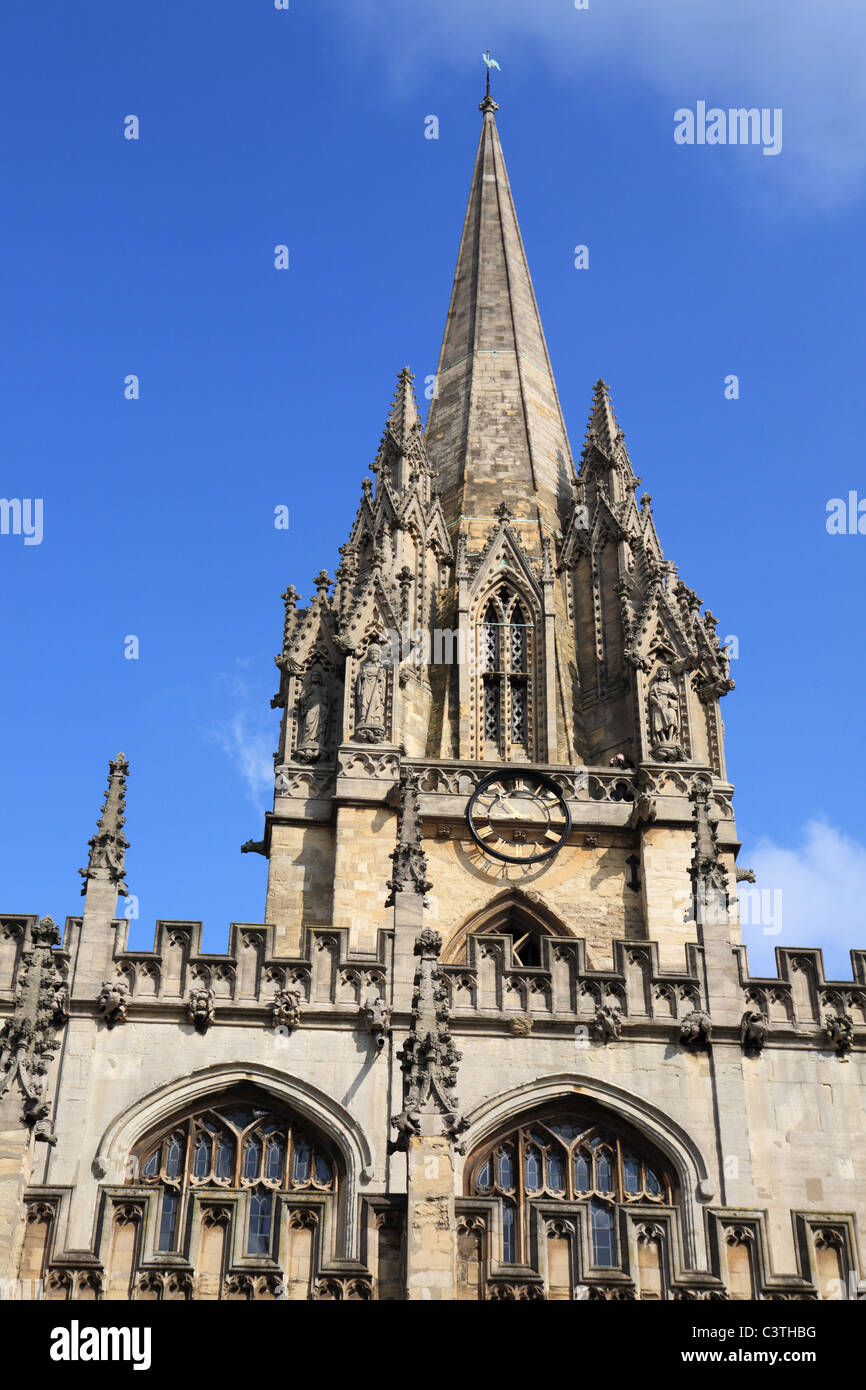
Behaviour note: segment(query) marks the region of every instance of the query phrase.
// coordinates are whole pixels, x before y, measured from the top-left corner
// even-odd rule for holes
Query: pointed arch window
[[[337,1191],[337,1166],[333,1155],[320,1139],[296,1124],[293,1116],[255,1104],[212,1104],[193,1112],[159,1136],[143,1142],[137,1154],[139,1178],[133,1174],[129,1181],[157,1188],[160,1193],[157,1223],[157,1251],[166,1253],[180,1250],[195,1191],[210,1191],[237,1196],[245,1225],[244,1250],[247,1255],[271,1256],[275,1218],[275,1201],[278,1193],[303,1191],[331,1195]]]
[[[553,1200],[586,1206],[591,1265],[596,1271],[620,1267],[625,1256],[620,1248],[618,1213],[622,1208],[637,1204],[670,1205],[675,1199],[675,1187],[662,1162],[623,1132],[572,1111],[553,1110],[527,1121],[478,1150],[467,1163],[468,1194],[501,1199],[502,1261],[506,1264],[525,1262],[528,1257],[529,1205],[536,1200],[548,1203]]]
[[[508,584],[500,584],[482,606],[477,631],[479,741],[482,753],[504,757],[528,757],[532,755],[531,723],[533,640],[534,627],[526,604]]]

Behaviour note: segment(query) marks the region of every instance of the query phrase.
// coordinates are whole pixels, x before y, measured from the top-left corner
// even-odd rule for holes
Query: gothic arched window
[[[481,752],[504,757],[532,757],[531,702],[531,673],[533,658],[533,625],[525,604],[507,584],[500,584],[481,607],[477,628],[478,698],[478,741]]]
[[[160,1253],[179,1250],[191,1196],[196,1190],[236,1196],[245,1228],[243,1246],[246,1255],[271,1256],[275,1223],[275,1198],[279,1192],[335,1193],[337,1185],[337,1165],[328,1148],[286,1113],[250,1101],[238,1104],[228,1101],[204,1106],[141,1145],[138,1152],[138,1178],[134,1174],[129,1181],[160,1189],[156,1248]]]
[[[569,1110],[556,1110],[527,1121],[486,1144],[468,1164],[468,1194],[499,1197],[502,1205],[502,1261],[509,1265],[527,1260],[528,1206],[533,1199],[585,1205],[587,1212],[592,1265],[598,1269],[618,1267],[624,1262],[619,1246],[617,1212],[620,1207],[636,1204],[669,1205],[673,1199],[673,1184],[661,1161],[625,1133]]]

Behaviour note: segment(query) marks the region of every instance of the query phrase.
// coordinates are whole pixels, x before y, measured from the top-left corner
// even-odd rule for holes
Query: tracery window
[[[252,1103],[240,1104],[214,1104],[191,1114],[157,1138],[146,1141],[139,1152],[139,1177],[129,1180],[160,1188],[157,1251],[170,1252],[178,1250],[191,1194],[200,1189],[244,1195],[245,1251],[248,1255],[270,1256],[273,1246],[275,1195],[282,1191],[336,1192],[337,1166],[323,1144],[297,1125],[290,1116]]]
[[[625,1134],[570,1111],[553,1111],[529,1121],[486,1146],[468,1166],[470,1195],[500,1197],[502,1205],[502,1261],[509,1265],[527,1260],[528,1207],[533,1198],[583,1204],[588,1208],[592,1263],[595,1268],[613,1268],[623,1263],[618,1246],[617,1209],[633,1204],[670,1205],[675,1190],[662,1164]]]
[[[478,626],[477,653],[479,676],[479,738],[482,751],[504,756],[531,756],[531,677],[533,625],[524,603],[507,584],[497,587],[484,606]]]

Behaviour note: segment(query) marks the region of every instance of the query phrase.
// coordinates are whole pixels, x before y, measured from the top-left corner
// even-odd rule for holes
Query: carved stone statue
[[[677,748],[680,735],[680,698],[671,676],[669,666],[659,666],[649,690],[649,731],[654,753],[664,748]]]
[[[296,985],[277,988],[273,1001],[270,1006],[275,1027],[286,1030],[290,1032],[299,1026],[301,1019],[301,989]]]
[[[106,1023],[108,1028],[112,1028],[115,1024],[125,1021],[130,1000],[130,992],[128,982],[124,979],[116,979],[103,982],[97,1001],[97,1007],[100,1020]]]
[[[354,737],[361,742],[382,742],[386,732],[387,666],[382,657],[382,645],[374,640],[370,645],[366,656],[359,669],[355,685],[355,722]]]
[[[596,1038],[606,1043],[620,1038],[623,1020],[620,1010],[616,1006],[608,1005],[597,1005],[594,1018],[591,1023],[591,1031]]]
[[[305,687],[299,704],[300,726],[296,756],[298,761],[311,763],[320,758],[326,752],[330,722],[330,699],[325,674],[320,665],[314,665],[309,671]]]
[[[701,1009],[694,1008],[680,1021],[679,1032],[680,1043],[688,1047],[705,1046],[710,1043],[712,1023],[709,1015]]]
[[[754,1052],[761,1051],[769,1034],[769,1023],[767,1017],[758,1010],[751,1009],[744,1013],[741,1022],[741,1042],[744,1050]]]
[[[207,987],[201,986],[192,988],[187,1005],[187,1011],[197,1031],[204,1033],[215,1018],[214,992]]]
[[[839,1055],[845,1056],[851,1051],[854,1041],[854,1026],[853,1021],[847,1013],[826,1015],[824,1026],[824,1032]]]
[[[387,1037],[391,1030],[391,1009],[378,994],[371,994],[361,1006],[361,1012],[365,1026],[375,1039],[377,1052],[383,1049]]]

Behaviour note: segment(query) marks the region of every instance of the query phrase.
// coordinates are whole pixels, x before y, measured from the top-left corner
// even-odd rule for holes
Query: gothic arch
[[[515,923],[538,937],[573,937],[572,933],[562,920],[539,899],[530,897],[517,888],[504,891],[482,907],[472,912],[449,938],[442,956],[443,962],[456,964],[465,960],[467,936],[476,933],[513,933]]]
[[[483,1101],[466,1115],[468,1127],[463,1138],[464,1153],[457,1176],[462,1191],[466,1175],[466,1165],[486,1141],[511,1124],[516,1125],[539,1109],[558,1103],[587,1103],[614,1123],[624,1124],[647,1140],[669,1164],[680,1192],[684,1268],[704,1271],[709,1267],[704,1223],[698,1215],[699,1185],[708,1182],[709,1171],[701,1151],[684,1129],[655,1105],[615,1085],[576,1073],[561,1073],[531,1081]]]
[[[121,1186],[125,1181],[127,1159],[138,1144],[152,1131],[170,1123],[174,1115],[233,1087],[253,1087],[278,1104],[290,1109],[324,1135],[339,1152],[345,1175],[344,1192],[340,1205],[340,1256],[357,1257],[359,1234],[358,1223],[359,1191],[361,1184],[369,1182],[374,1173],[371,1150],[362,1128],[342,1105],[308,1083],[265,1065],[240,1065],[223,1062],[162,1085],[121,1112],[104,1131],[92,1166],[104,1184]]]

